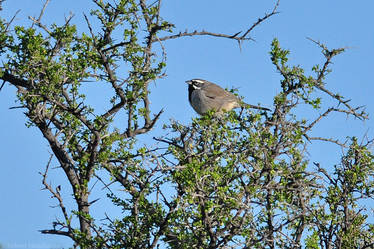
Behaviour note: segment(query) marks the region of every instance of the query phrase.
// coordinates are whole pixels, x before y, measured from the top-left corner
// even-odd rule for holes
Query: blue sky
[[[373,16],[374,2],[370,0],[355,1],[337,0],[293,1],[281,0],[279,8],[280,13],[256,28],[250,36],[256,40],[245,43],[240,50],[236,42],[226,39],[202,37],[186,38],[164,42],[167,53],[167,77],[152,84],[151,91],[152,110],[166,109],[152,136],[156,136],[162,133],[160,126],[171,118],[188,124],[191,118],[197,116],[189,105],[187,98],[187,90],[184,81],[193,78],[202,78],[218,83],[224,87],[236,87],[246,102],[271,107],[273,97],[279,90],[279,77],[270,61],[269,52],[272,39],[278,38],[282,47],[291,50],[290,63],[304,67],[308,72],[313,65],[324,62],[318,47],[305,38],[310,37],[325,43],[329,48],[348,47],[347,51],[334,59],[332,67],[333,71],[326,79],[327,87],[351,99],[351,105],[366,105],[368,114],[374,113],[373,93],[374,89],[372,72],[373,68],[374,44]],[[15,104],[15,88],[7,85],[0,91],[0,112],[2,118],[0,124],[1,154],[0,194],[1,198],[0,213],[0,243],[10,248],[66,248],[71,245],[71,241],[62,237],[47,235],[41,235],[38,230],[50,227],[54,217],[59,216],[59,210],[49,207],[56,204],[46,191],[41,191],[41,178],[38,172],[44,170],[50,150],[39,132],[34,128],[25,128],[25,117],[20,109],[10,110]],[[275,1],[265,0],[252,1],[244,0],[231,1],[217,0],[204,1],[196,0],[164,0],[162,12],[164,19],[176,24],[176,32],[195,29],[232,34],[247,28],[266,12],[271,11]],[[316,135],[336,136],[343,138],[355,135],[362,138],[365,133],[374,138],[373,119],[363,122],[341,115],[333,115],[321,123],[316,131]],[[90,4],[83,0],[77,1],[68,0],[62,1],[52,0],[43,19],[48,23],[61,23],[71,10],[75,15],[73,22],[84,28],[83,12],[88,14]],[[7,0],[4,4],[1,16],[7,18],[13,15],[17,10],[21,9],[14,23],[20,25],[28,23],[27,15],[38,16],[44,1],[34,0]],[[341,153],[333,146],[315,142],[311,147],[310,159],[328,164],[337,163]],[[51,173],[50,181],[65,183],[63,173],[56,170]],[[96,208],[104,210],[111,208],[100,202]],[[98,93],[95,89],[89,99],[96,99]],[[301,108],[300,113],[305,114]]]

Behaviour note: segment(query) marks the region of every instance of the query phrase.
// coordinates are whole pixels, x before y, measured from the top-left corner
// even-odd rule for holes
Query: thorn
[[[238,36],[242,31],[240,31],[235,34],[229,37],[230,38],[234,38]]]

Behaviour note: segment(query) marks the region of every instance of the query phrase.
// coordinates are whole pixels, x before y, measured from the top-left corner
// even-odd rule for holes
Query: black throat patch
[[[196,89],[191,85],[193,84],[189,84],[188,89],[188,95],[189,93],[188,97],[190,104],[191,102],[191,98],[192,92]]]

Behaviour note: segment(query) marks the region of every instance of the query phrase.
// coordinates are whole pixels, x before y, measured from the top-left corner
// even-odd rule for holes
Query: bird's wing
[[[262,110],[266,111],[270,111],[270,109],[264,107],[248,104],[241,101],[237,96],[230,92],[213,83],[209,83],[211,84],[206,85],[201,89],[203,92],[204,96],[210,99],[215,103],[219,105],[225,105],[230,103],[223,103],[226,102],[235,103],[234,106],[236,107],[243,106],[247,106],[250,108]],[[232,109],[230,108],[223,108],[226,109]]]
[[[210,85],[205,86],[202,89],[206,97],[213,99],[221,99],[225,98],[226,100],[238,102],[238,98],[233,94],[225,90],[217,85],[210,84]]]

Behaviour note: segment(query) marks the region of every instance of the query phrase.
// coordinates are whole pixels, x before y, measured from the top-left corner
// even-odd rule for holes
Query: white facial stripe
[[[205,81],[197,79],[195,79],[190,81],[198,83],[200,84],[204,84],[205,82]]]

